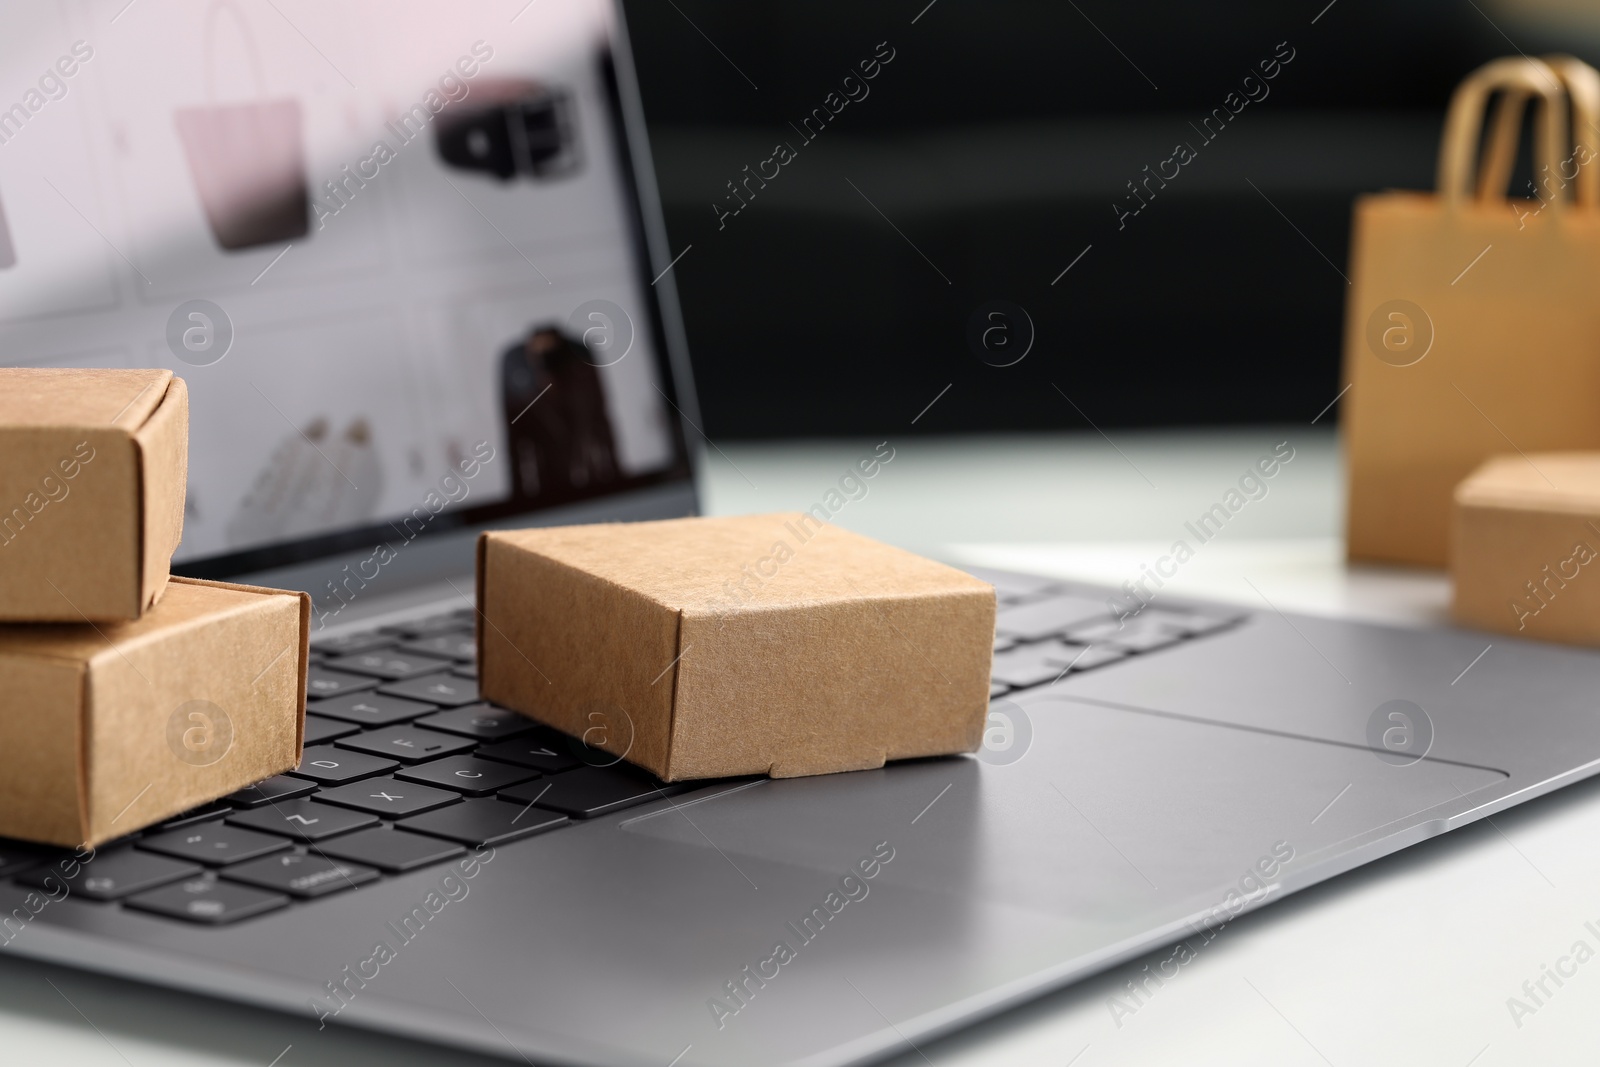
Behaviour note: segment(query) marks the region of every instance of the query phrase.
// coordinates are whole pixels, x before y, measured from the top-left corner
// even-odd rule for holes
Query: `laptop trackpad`
[[[1399,766],[1367,748],[1057,699],[1027,703],[1028,733],[1021,757],[1004,764],[963,757],[892,764],[882,770],[770,781],[685,796],[678,805],[622,822],[623,830],[704,849],[717,863],[747,856],[843,876],[884,841],[896,855],[878,877],[907,888],[957,893],[1058,914],[1122,912],[1177,898],[1207,899],[1237,885],[1275,882],[1359,837],[1380,838],[1459,811],[1463,796],[1505,780],[1504,771],[1426,759]]]

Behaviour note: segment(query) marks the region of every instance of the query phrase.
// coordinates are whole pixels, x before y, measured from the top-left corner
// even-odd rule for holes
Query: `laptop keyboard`
[[[464,609],[408,623],[313,641],[309,670],[305,747],[299,767],[102,847],[87,864],[61,863],[70,852],[0,839],[0,877],[57,892],[62,882],[76,897],[194,924],[220,925],[311,902],[395,875],[463,857],[471,847],[503,845],[711,783],[663,783],[637,768],[592,749],[511,711],[481,702],[477,692],[472,609]],[[1119,622],[1101,601],[1048,589],[1000,589],[990,698],[1059,681],[1069,675],[1160,651],[1236,624],[1241,614],[1151,608]]]

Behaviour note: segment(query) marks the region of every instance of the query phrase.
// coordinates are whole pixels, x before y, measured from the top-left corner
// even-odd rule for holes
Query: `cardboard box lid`
[[[992,595],[992,586],[962,571],[797,513],[777,513],[712,519],[684,519],[490,532],[488,539],[500,540],[641,594],[665,607],[693,616],[793,607],[882,595],[884,589],[916,591],[914,595],[980,591]],[[823,535],[830,541],[826,552],[803,550],[804,542]]]
[[[132,432],[141,427],[162,402],[175,375],[168,369],[51,369],[13,368],[0,372],[0,427],[101,429],[111,425]]]
[[[1600,511],[1600,452],[1564,452],[1496,456],[1487,461],[1457,486],[1455,494],[1456,505],[1467,507],[1492,507],[1589,515]]]

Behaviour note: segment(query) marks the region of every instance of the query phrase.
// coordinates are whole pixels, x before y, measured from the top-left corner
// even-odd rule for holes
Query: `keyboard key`
[[[1133,652],[1148,652],[1175,644],[1183,639],[1185,633],[1169,624],[1170,617],[1164,613],[1147,612],[1121,620],[1110,618],[1069,628],[1065,635],[1065,641],[1078,645],[1092,645],[1103,644]]]
[[[157,831],[171,830],[190,825],[220,819],[234,810],[233,806],[224,800],[220,800],[190,810],[173,817],[152,828]]]
[[[405,726],[394,726],[361,734],[340,740],[336,746],[411,763],[457,754],[472,749],[475,742],[459,736]]]
[[[317,714],[367,727],[387,726],[408,721],[438,709],[438,705],[408,700],[372,693],[359,693],[318,701],[309,708]]]
[[[1143,653],[1155,651],[1181,642],[1185,639],[1181,634],[1149,627],[1109,637],[1098,643],[1102,646],[1120,649],[1128,652]]]
[[[332,669],[367,675],[390,681],[398,681],[421,676],[449,668],[453,663],[449,660],[390,649],[337,657],[327,660],[323,666]]]
[[[472,628],[475,612],[472,608],[467,608],[460,612],[452,612],[433,616],[413,622],[399,624],[394,627],[385,627],[401,633],[410,639],[424,638]]]
[[[32,869],[17,878],[21,884],[54,889],[65,883],[70,894],[100,901],[114,900],[200,873],[204,869],[196,863],[180,861],[124,846],[99,852],[87,862],[80,864],[73,878],[63,877],[60,865]]]
[[[145,837],[138,844],[137,848],[210,865],[223,865],[258,858],[290,847],[290,842],[281,837],[217,823],[200,825]]]
[[[1109,640],[1114,637],[1152,630],[1168,633],[1168,628],[1164,626],[1163,620],[1150,610],[1138,614],[1121,617],[1110,616],[1078,624],[1065,631],[1064,639],[1079,645],[1088,645]]]
[[[545,774],[554,774],[581,766],[582,762],[572,754],[568,738],[553,731],[540,729],[533,735],[481,747],[476,754],[480,757],[531,768]]]
[[[318,841],[328,837],[378,824],[377,816],[305,799],[296,799],[272,806],[236,813],[227,820],[230,824],[287,836],[302,841]]]
[[[1171,612],[1165,620],[1167,624],[1189,636],[1199,636],[1235,625],[1247,616],[1243,613],[1219,612]]]
[[[537,728],[537,723],[516,712],[484,703],[480,703],[436,713],[418,720],[416,725],[486,741],[499,741],[531,732]]]
[[[318,800],[388,817],[399,818],[428,811],[460,800],[459,793],[408,782],[385,776],[324,790],[318,794]]]
[[[282,908],[290,902],[288,897],[213,879],[197,878],[132,896],[124,902],[127,907],[197,923],[220,925],[240,920]]]
[[[663,785],[639,771],[618,767],[604,768],[584,767],[551,778],[538,780],[507,789],[497,795],[502,801],[525,805],[530,803],[580,819],[591,818],[692,788],[692,784]]]
[[[1126,650],[1107,645],[1096,645],[1087,647],[1060,646],[1050,653],[1054,661],[1064,667],[1070,667],[1073,674],[1127,658],[1129,654]]]
[[[323,698],[332,697],[373,688],[379,684],[378,679],[327,669],[319,662],[308,667],[306,688],[308,696],[312,698]]]
[[[389,872],[407,871],[451,859],[465,852],[461,845],[435,838],[384,828],[375,828],[339,837],[319,846],[319,850],[329,856],[371,866]]]
[[[1007,684],[991,682],[990,698],[992,699],[1000,696],[1009,691],[1010,687]]]
[[[314,790],[314,786],[304,781],[282,775],[278,775],[237,791],[225,798],[238,808],[255,808],[274,802],[308,795]]]
[[[314,854],[287,854],[275,856],[230,868],[222,873],[228,879],[304,899],[313,898],[352,888],[378,878],[379,872],[371,867]]]
[[[393,771],[400,765],[395,761],[326,746],[315,748],[305,748],[299,766],[288,773],[299,778],[303,778],[326,785],[336,785]]]
[[[319,638],[311,642],[311,650],[329,657],[372,651],[392,647],[396,642],[395,636],[377,631],[370,631],[361,633]]]
[[[388,683],[380,688],[380,693],[451,707],[455,707],[478,702],[480,698],[474,681],[446,673],[426,676],[405,681]]]
[[[1017,642],[1014,638],[999,636],[994,637],[993,652],[997,653],[1007,651],[1017,646]]]
[[[471,846],[500,844],[556,828],[569,822],[565,816],[536,808],[519,811],[519,807],[491,798],[465,799],[458,804],[404,820],[397,824],[401,829],[447,839]]]
[[[304,739],[304,745],[314,745],[324,743],[357,732],[359,727],[353,724],[308,713],[306,717]]]
[[[472,630],[468,629],[458,633],[450,633],[403,642],[399,647],[408,652],[467,662],[473,661],[476,656],[476,640]]]
[[[1065,652],[1068,646],[1052,641],[1041,644],[1019,646],[1012,650],[994,655],[991,668],[992,680],[1018,688],[1025,688],[1051,682],[1063,675],[1063,664],[1058,664],[1052,657]],[[1074,654],[1082,649],[1072,648]]]
[[[453,668],[450,673],[455,676],[476,681],[479,677],[479,670],[476,663],[460,665]]]
[[[1108,612],[1106,603],[1084,597],[1064,596],[1052,596],[1044,600],[1013,606],[1003,606],[998,610],[996,628],[999,635],[1023,641],[1036,641],[1060,633],[1073,626],[1105,617]]]
[[[539,773],[532,769],[501,762],[493,762],[470,756],[455,756],[400,770],[395,776],[400,779],[436,786],[472,796],[486,796],[513,785],[539,777]]]

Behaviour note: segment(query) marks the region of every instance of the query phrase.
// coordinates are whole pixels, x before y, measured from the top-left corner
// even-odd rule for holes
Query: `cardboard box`
[[[110,625],[10,624],[0,629],[0,836],[64,846],[98,845],[298,765],[303,735],[310,600],[306,594],[176,578],[161,601],[139,620]]]
[[[478,545],[480,691],[484,696],[670,780],[760,774],[784,777],[880,767],[888,760],[976,751],[986,718],[996,605],[994,587],[964,573],[797,513],[490,532]]]
[[[1544,453],[1500,456],[1486,462],[1460,484],[1455,491],[1452,563],[1455,619],[1463,624],[1534,639],[1600,646],[1600,476],[1600,453]]]
[[[165,591],[171,557],[181,539],[187,474],[188,400],[185,383],[167,370],[86,370],[0,369],[0,621],[112,621],[138,618]]]

